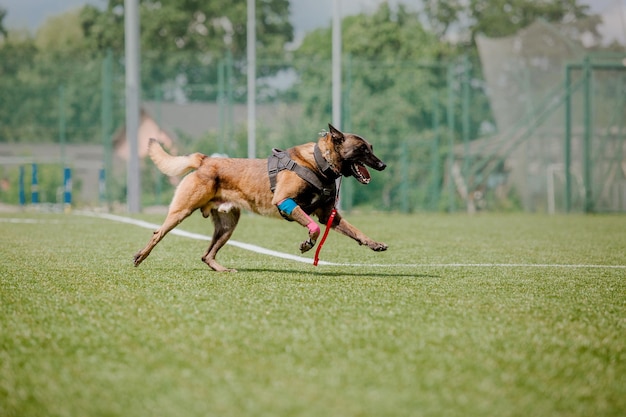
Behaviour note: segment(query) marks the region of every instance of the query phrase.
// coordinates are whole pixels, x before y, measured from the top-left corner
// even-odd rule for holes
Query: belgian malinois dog
[[[369,184],[371,177],[365,165],[381,172],[387,166],[374,154],[372,145],[358,135],[341,132],[329,124],[330,131],[322,135],[318,141],[296,146],[284,151],[277,150],[267,159],[215,158],[199,153],[182,156],[170,156],[154,138],[149,141],[149,155],[160,171],[169,176],[180,176],[193,171],[182,179],[176,189],[165,221],[154,233],[147,245],[133,256],[135,267],[146,259],[160,240],[198,208],[205,218],[211,216],[214,224],[214,232],[210,245],[201,260],[215,271],[235,271],[219,264],[215,258],[217,253],[233,234],[242,209],[266,216],[283,217],[291,221],[295,221],[308,229],[308,239],[300,244],[301,253],[314,247],[321,229],[309,215],[315,215],[323,225],[328,221],[336,202],[336,179],[342,176],[354,176],[361,184]],[[336,213],[331,228],[376,251],[386,251],[387,245],[371,239]]]

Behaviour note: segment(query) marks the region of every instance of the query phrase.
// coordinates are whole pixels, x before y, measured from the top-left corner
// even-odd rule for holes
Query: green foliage
[[[89,143],[99,143],[102,139],[102,94],[111,94],[113,100],[112,115],[114,128],[123,126],[123,106],[124,84],[122,52],[123,48],[123,24],[122,1],[112,1],[104,11],[91,6],[84,7],[80,13],[69,13],[47,21],[34,39],[13,36],[0,45],[0,88],[4,94],[0,105],[0,141],[41,142],[59,141]],[[149,98],[157,88],[171,95],[188,85],[207,84],[217,85],[217,59],[237,53],[240,60],[245,45],[245,5],[235,3],[227,7],[213,3],[198,5],[193,2],[165,2],[159,3],[143,2],[142,7],[144,58],[142,67],[144,96]],[[262,54],[275,54],[292,37],[292,29],[288,21],[288,3],[284,1],[262,1],[259,10],[259,48]],[[107,49],[115,51],[114,59],[107,75],[111,80],[108,85],[103,85],[103,61]],[[215,100],[218,89],[214,87],[206,92],[187,92],[191,100]],[[168,28],[184,28],[192,24],[182,22],[192,16],[197,25],[186,34],[176,33]],[[234,86],[246,84],[241,72],[234,72],[232,80]],[[232,42],[226,39],[228,24],[232,24]],[[200,28],[203,19],[211,33],[204,34]],[[240,100],[246,95],[239,87],[234,98]],[[184,40],[184,45],[176,42],[179,36]],[[244,68],[240,62],[231,68]]]
[[[246,18],[247,14],[245,2],[206,2],[167,0],[158,1],[144,0],[140,2],[141,30],[141,41],[144,50],[169,54],[173,52],[188,51],[201,56],[209,55],[212,59],[222,57],[228,49],[238,59],[245,55],[246,47]],[[103,10],[91,5],[84,6],[82,13],[83,28],[91,50],[100,51],[111,49],[117,53],[123,52],[124,40],[124,29],[123,0],[109,0],[107,7]],[[285,44],[293,39],[293,28],[289,20],[289,2],[285,0],[258,0],[257,5],[257,29],[259,54],[264,56],[281,55]]]
[[[433,158],[428,138],[432,138],[436,113],[445,114],[447,62],[456,55],[454,49],[440,41],[423,27],[418,14],[400,6],[394,10],[385,2],[372,16],[363,14],[346,18],[343,23],[343,49],[348,58],[343,70],[346,75],[344,87],[348,92],[344,99],[344,128],[364,135],[375,144],[377,154],[386,159],[398,161],[403,152],[412,167],[428,168]],[[304,115],[322,126],[330,117],[331,106],[330,87],[330,46],[331,28],[316,30],[306,37],[302,45],[296,52],[298,73],[302,76],[297,92],[305,107]],[[377,175],[368,187],[355,187],[354,204],[371,204],[376,201],[378,208],[396,207],[401,192],[400,188],[408,181],[421,181],[424,185],[411,184],[412,189],[422,188],[412,199],[424,202],[430,174],[420,175],[411,168],[410,178],[403,178],[406,172],[401,164],[392,164],[384,174]],[[480,121],[490,117],[483,112],[474,116]],[[407,148],[400,147],[404,142],[409,144]]]
[[[428,167],[437,166],[442,173],[451,144],[459,143],[464,134],[476,139],[483,123],[492,121],[487,97],[482,86],[479,61],[472,40],[477,32],[493,36],[508,35],[538,17],[553,21],[572,21],[585,16],[589,10],[575,0],[553,2],[524,0],[488,2],[483,0],[439,2],[427,0],[419,12],[385,2],[373,13],[346,17],[343,22],[344,83],[342,128],[368,137],[384,160],[398,161],[405,156],[409,168],[405,170],[394,162],[385,173],[376,173],[369,187],[354,186],[354,203],[387,210],[409,201],[409,208],[437,207],[442,202],[432,201],[432,191],[445,180]],[[34,38],[11,35],[0,41],[0,141],[56,141],[101,143],[103,134],[103,94],[112,94],[113,129],[124,125],[124,27],[123,0],[109,0],[103,9],[90,5],[47,21]],[[141,0],[142,90],[145,100],[157,96],[164,100],[215,101],[226,86],[229,103],[245,101],[247,94],[245,72],[246,26],[246,2],[204,2],[169,0]],[[261,85],[258,102],[280,101],[301,106],[303,116],[291,119],[279,128],[258,123],[259,156],[275,146],[285,148],[311,139],[331,118],[331,28],[324,28],[308,33],[298,50],[286,53],[285,45],[293,39],[288,0],[257,0],[257,24],[260,85],[285,68],[295,74],[295,83],[286,91]],[[224,151],[233,156],[246,156],[245,126],[240,126],[227,137],[182,138],[191,152],[194,142],[211,152],[217,143],[227,144]],[[103,75],[103,62],[108,51],[114,53],[111,68]],[[453,44],[448,36],[452,27],[461,33],[461,43]],[[469,85],[470,107],[463,108],[464,85]],[[222,84],[218,85],[220,70],[226,71]],[[466,56],[471,70],[466,79]],[[595,34],[594,20],[588,29]],[[0,36],[3,16],[0,9]],[[466,115],[470,123],[463,126]]]
[[[53,55],[62,57],[76,53],[81,54],[86,50],[85,39],[81,26],[80,14],[79,10],[75,10],[47,19],[38,30],[35,37],[36,45],[39,51],[46,51]]]
[[[46,21],[34,39],[12,36],[0,43],[0,88],[4,95],[0,105],[0,141],[58,141],[63,134],[68,142],[97,142],[101,141],[102,65],[106,51],[114,51],[114,60],[111,89],[114,96],[114,118],[117,127],[123,123],[123,107],[116,103],[123,103],[124,85],[123,59],[124,33],[123,0],[111,0],[103,11],[89,4],[77,12],[70,12]],[[151,97],[156,88],[167,88],[170,96],[190,85],[216,85],[219,60],[231,57],[234,61],[232,82],[234,87],[245,85],[244,69],[246,8],[244,2],[183,2],[173,1],[141,1],[142,71],[144,97]],[[268,58],[282,56],[285,44],[293,39],[293,29],[289,21],[289,3],[285,0],[261,0],[258,5],[258,54]],[[207,93],[197,94],[190,93],[189,99],[215,100],[217,88],[212,88]],[[235,88],[234,98],[240,101],[245,98],[245,89]]]
[[[38,183],[37,188],[39,195],[39,203],[46,204],[55,204],[63,202],[58,197],[62,196],[63,180],[63,168],[58,164],[38,164]],[[0,175],[2,180],[6,185],[0,188],[0,203],[15,205],[19,204],[19,177],[20,173],[18,165],[2,167]],[[24,167],[24,195],[26,204],[32,204],[32,192],[34,191],[32,185],[32,170],[30,165]],[[82,185],[78,182],[73,182],[73,189],[76,190]]]
[[[28,81],[24,76],[22,69],[31,67],[35,64],[36,48],[32,39],[26,39],[24,40],[6,41],[0,45],[0,91],[2,91],[2,100],[0,104],[0,140],[7,142],[11,142],[21,140],[20,135],[16,134],[12,129],[22,124],[27,120],[32,120],[28,111],[22,107],[24,100],[23,93],[28,85]]]
[[[418,15],[400,6],[394,14],[389,5],[384,2],[373,15],[362,14],[346,18],[343,23],[343,51],[350,59],[350,92],[356,95],[348,99],[358,104],[352,112],[351,123],[355,126],[366,126],[375,133],[387,133],[395,134],[399,131],[407,132],[414,130],[419,119],[407,117],[408,112],[414,115],[423,113],[421,105],[432,91],[428,88],[433,79],[430,75],[415,77],[416,73],[410,71],[411,67],[417,68],[419,62],[433,62],[445,55],[450,55],[452,50],[423,29]],[[320,85],[330,86],[329,60],[331,53],[331,28],[314,31],[305,38],[302,45],[296,52],[296,57],[300,59],[296,66],[302,79],[301,90],[307,113],[323,121],[330,112],[330,96],[326,89],[313,88]],[[376,120],[372,118],[373,113],[377,115]]]
[[[472,0],[469,4],[469,13],[474,23],[470,28],[473,40],[475,34],[480,33],[492,37],[513,35],[516,31],[529,25],[539,18],[552,22],[572,21],[587,16],[590,9],[587,4],[582,4],[577,0],[542,1],[530,0],[517,0],[513,1],[507,0]]]
[[[538,0],[473,0],[469,1],[451,0],[444,2],[436,0],[425,0],[424,5],[424,14],[427,19],[429,26],[440,38],[451,35],[452,30],[456,31],[462,42],[474,45],[476,34],[481,34],[491,37],[508,36],[529,25],[537,19],[543,19],[550,22],[561,23],[577,21],[590,16],[590,8],[588,4],[584,4],[577,0],[562,0],[556,1]],[[589,26],[585,28],[593,34],[598,35],[596,26],[599,22],[598,17],[589,20]]]
[[[151,91],[156,87],[176,81],[177,86],[200,84],[217,84],[217,67],[221,60],[233,58],[235,62],[234,84],[245,87],[246,20],[247,20],[246,2],[203,2],[170,0],[162,1],[145,1],[140,2],[142,59],[142,80],[144,91]],[[103,52],[109,49],[121,56],[124,50],[124,31],[123,0],[110,0],[106,9],[102,10],[94,6],[86,5],[81,14],[88,50]],[[284,46],[293,39],[293,28],[289,20],[289,0],[259,0],[257,4],[257,54],[266,58],[283,57]],[[201,98],[215,100],[215,94]],[[241,92],[236,98],[242,99]]]
[[[4,18],[5,18],[7,14],[7,10],[5,8],[1,7],[0,8],[0,34],[1,36],[6,38],[8,34],[8,32],[4,25]]]

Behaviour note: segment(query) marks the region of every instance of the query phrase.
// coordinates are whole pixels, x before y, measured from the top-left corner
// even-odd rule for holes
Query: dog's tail
[[[148,148],[148,154],[159,170],[167,176],[181,176],[195,169],[199,168],[203,160],[206,156],[200,153],[196,153],[183,156],[173,156],[167,153],[156,139],[150,137]]]

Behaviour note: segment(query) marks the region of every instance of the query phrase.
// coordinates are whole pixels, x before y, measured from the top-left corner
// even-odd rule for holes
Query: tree
[[[423,4],[424,10],[424,14],[432,32],[436,34],[442,41],[451,27],[458,23],[461,14],[463,10],[463,5],[461,0],[450,0],[446,1],[434,0],[424,0]]]
[[[3,98],[0,102],[0,141],[28,141],[49,142],[59,140],[61,127],[64,127],[64,136],[67,142],[95,142],[101,139],[99,128],[101,116],[101,74],[102,62],[87,51],[82,33],[78,11],[72,11],[46,20],[34,37],[29,33],[12,32],[0,46],[0,88]]]
[[[110,0],[103,11],[89,4],[81,9],[48,19],[38,31],[35,37],[14,32],[0,43],[0,88],[3,98],[0,102],[0,141],[47,141],[58,140],[61,125],[65,126],[67,142],[96,142],[102,140],[99,129],[101,120],[103,58],[108,49],[115,54],[112,73],[114,103],[123,98],[124,0]],[[156,88],[168,83],[177,89],[196,84],[213,87],[196,94],[200,100],[215,99],[219,60],[225,56],[232,56],[235,98],[245,98],[245,69],[246,7],[245,2],[201,2],[190,0],[143,0],[141,4],[142,68],[143,94],[146,99],[152,98]],[[293,29],[289,21],[289,0],[258,0],[257,21],[259,56],[266,57],[282,56],[285,43],[292,39]],[[114,106],[114,119],[123,116],[123,107]],[[5,11],[0,7],[0,33],[4,33],[3,20]],[[187,92],[187,98],[194,98],[195,93]],[[59,122],[62,114],[65,123]],[[278,68],[265,70],[270,73]]]
[[[8,33],[5,27],[4,26],[4,18],[6,17],[7,13],[6,9],[0,7],[0,35],[5,38],[8,36]]]
[[[424,90],[433,80],[431,76],[414,78],[415,72],[407,69],[411,66],[417,70],[420,62],[427,63],[439,60],[442,56],[451,54],[452,50],[440,42],[422,26],[417,14],[409,11],[401,5],[394,11],[387,3],[383,3],[373,15],[362,14],[348,17],[343,20],[343,53],[350,58],[353,89],[356,93],[375,97],[389,95],[393,95],[397,98],[391,103],[385,102],[380,110],[387,114],[405,114],[400,109],[407,105],[411,107],[422,101]],[[299,92],[307,104],[306,113],[322,118],[328,114],[330,106],[326,91],[315,87],[321,85],[328,85],[330,74],[326,65],[330,63],[331,49],[331,28],[317,30],[307,35],[296,53],[301,81]],[[366,107],[379,105],[373,100],[362,101],[355,100],[360,104],[353,114],[353,124],[359,124],[366,121],[357,120],[360,114],[369,112]],[[400,123],[407,131],[405,124],[416,124],[418,120],[407,118]],[[396,129],[401,128],[397,125],[380,129]]]
[[[46,52],[54,52],[60,54],[84,53],[86,49],[85,40],[81,26],[80,13],[80,9],[76,9],[59,15],[48,18],[37,31],[35,38],[35,43],[39,51]]]
[[[408,157],[412,167],[429,167],[429,154],[423,151],[433,123],[435,109],[443,105],[446,75],[446,67],[441,58],[454,56],[454,49],[440,41],[435,34],[426,30],[421,22],[420,16],[401,5],[394,9],[384,2],[372,15],[362,14],[345,18],[342,23],[343,52],[345,57],[344,73],[347,78],[343,86],[351,93],[344,98],[345,114],[342,127],[374,139],[377,151],[383,158],[398,159],[403,154]],[[296,63],[301,79],[297,87],[299,99],[305,104],[304,114],[311,120],[303,126],[315,125],[322,126],[329,120],[331,106],[330,85],[331,28],[323,28],[308,34],[295,54],[297,59]],[[398,190],[403,180],[402,168],[397,164],[388,168],[384,175],[391,180],[384,182],[374,182],[355,196],[355,203],[361,203],[384,200],[390,205],[397,203]],[[420,176],[414,172],[413,177]]]
[[[140,4],[142,57],[144,61],[142,78],[145,91],[151,91],[154,86],[178,79],[178,84],[217,84],[217,62],[226,57],[232,57],[236,71],[235,76],[243,77],[245,65],[247,11],[245,2],[206,2],[171,0],[143,0]],[[110,49],[121,56],[124,46],[124,19],[123,0],[109,0],[107,7],[104,11],[88,4],[81,13],[83,29],[90,49],[101,52]],[[257,0],[257,55],[266,58],[283,57],[285,44],[293,40],[293,28],[289,20],[289,0]],[[211,95],[203,98],[215,99],[215,90]]]
[[[140,4],[142,46],[147,51],[191,51],[197,54],[210,54],[214,56],[222,56],[227,49],[236,57],[244,56],[246,48],[246,3],[242,1],[230,2],[207,2],[168,0],[157,1],[151,0],[142,0]],[[104,11],[92,5],[85,6],[82,13],[84,31],[91,44],[92,49],[99,50],[112,49],[118,52],[124,51],[124,19],[123,0],[109,0],[107,7]],[[257,0],[257,27],[259,55],[281,55],[285,44],[293,39],[293,28],[289,20],[289,0]]]
[[[11,142],[19,140],[22,136],[20,133],[32,126],[31,119],[31,112],[24,108],[24,97],[23,93],[27,87],[28,78],[23,69],[32,68],[35,64],[37,50],[32,39],[18,36],[9,36],[0,46],[0,91],[2,91],[2,100],[0,100],[0,142]]]
[[[452,35],[452,31],[456,31],[464,42],[474,45],[474,41],[477,34],[482,34],[491,37],[499,37],[508,36],[529,25],[539,18],[544,19],[549,22],[564,23],[577,21],[590,16],[590,9],[588,5],[580,3],[580,0],[472,0],[468,1],[454,0],[444,2],[437,0],[426,0],[424,4],[424,12],[431,28],[442,38]],[[589,28],[597,35],[596,27],[597,19]]]

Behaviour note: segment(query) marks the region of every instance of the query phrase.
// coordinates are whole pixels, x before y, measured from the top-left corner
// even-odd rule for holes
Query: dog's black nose
[[[378,169],[382,171],[383,170],[386,168],[386,164],[384,162],[380,161],[378,165]]]

